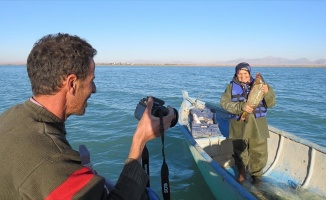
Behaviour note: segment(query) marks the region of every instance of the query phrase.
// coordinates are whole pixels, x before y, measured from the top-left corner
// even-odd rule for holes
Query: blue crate
[[[210,109],[205,108],[203,109],[192,109],[190,112],[192,115],[195,114],[200,118],[201,117],[209,119],[213,119],[214,114],[213,113]]]
[[[192,128],[191,126],[192,132],[192,136],[195,138],[210,137],[215,136],[219,136],[219,129],[218,124],[192,124]]]

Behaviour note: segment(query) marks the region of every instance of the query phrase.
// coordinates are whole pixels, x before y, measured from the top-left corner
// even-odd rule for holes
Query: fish
[[[264,95],[264,94],[261,89],[265,83],[263,78],[261,74],[259,73],[257,73],[255,79],[248,96],[247,103],[249,105],[255,110],[256,108],[263,99]],[[248,122],[248,119],[249,113],[245,111],[241,114],[240,120]]]

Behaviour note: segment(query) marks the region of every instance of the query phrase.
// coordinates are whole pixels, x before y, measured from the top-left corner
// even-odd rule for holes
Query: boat
[[[258,185],[251,184],[251,179],[249,175],[243,184],[239,184],[236,180],[238,171],[234,163],[233,154],[232,140],[228,139],[229,125],[229,113],[216,104],[208,103],[198,99],[190,97],[187,91],[182,91],[183,100],[179,110],[179,115],[178,124],[185,137],[187,143],[200,172],[209,188],[216,199],[304,199],[325,199],[326,195],[326,148],[298,137],[290,133],[283,131],[269,125],[268,152],[268,161],[264,171],[262,182]]]

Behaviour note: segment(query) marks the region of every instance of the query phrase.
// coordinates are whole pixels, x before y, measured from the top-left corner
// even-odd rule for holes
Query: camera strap
[[[162,192],[164,200],[170,200],[170,192],[169,175],[169,171],[168,166],[165,159],[164,144],[164,134],[163,117],[163,112],[161,108],[160,110],[160,128],[162,143],[162,149],[163,163],[161,169],[161,182]]]
[[[159,113],[160,123],[160,130],[162,142],[162,149],[163,163],[161,169],[161,183],[162,193],[164,200],[170,200],[170,192],[169,175],[169,171],[168,166],[166,162],[164,148],[164,134],[163,115],[162,110],[161,108]],[[142,166],[145,171],[149,177],[149,154],[147,146],[145,144],[142,154]],[[150,180],[148,180],[147,187],[150,187]]]

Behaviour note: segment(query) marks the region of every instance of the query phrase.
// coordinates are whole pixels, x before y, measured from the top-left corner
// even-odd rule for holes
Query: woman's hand
[[[268,86],[265,84],[264,83],[261,89],[261,91],[265,94],[269,93],[268,92]]]
[[[251,105],[247,104],[245,106],[245,111],[248,113],[252,113],[253,111],[253,109]]]

